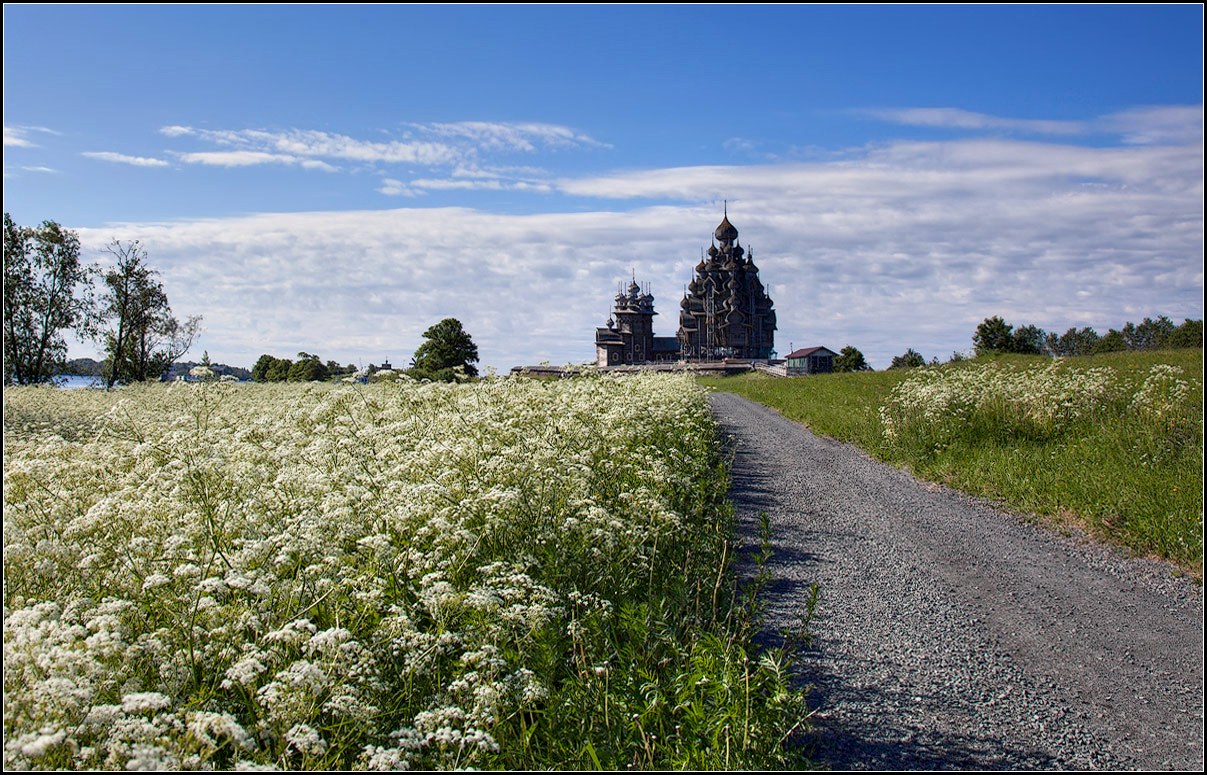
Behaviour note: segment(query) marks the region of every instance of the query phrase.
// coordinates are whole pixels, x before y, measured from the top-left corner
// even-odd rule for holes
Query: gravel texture
[[[773,537],[772,582],[765,591],[766,641],[801,621],[810,585],[819,584],[820,596],[801,666],[801,678],[812,685],[812,756],[817,764],[835,769],[1203,769],[1203,589],[1159,562],[1129,557],[1077,535],[1061,535],[971,497],[916,480],[848,445],[815,435],[772,410],[731,394],[713,393],[712,407],[734,453],[732,491],[746,548],[753,546],[761,511],[769,515]]]

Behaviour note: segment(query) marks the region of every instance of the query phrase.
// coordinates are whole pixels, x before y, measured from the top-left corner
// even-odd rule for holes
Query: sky
[[[203,316],[203,331],[186,358],[250,367],[262,353],[291,359],[303,351],[343,364],[407,366],[429,325],[456,317],[479,347],[482,369],[589,362],[618,286],[635,278],[656,296],[655,335],[675,336],[679,300],[725,209],[754,256],[777,311],[776,349],[856,346],[877,369],[911,348],[931,359],[971,350],[975,326],[989,316],[1060,333],[1071,327],[1117,328],[1145,317],[1203,318],[1203,7],[1199,5],[359,5],[3,5],[4,210],[21,226],[52,220],[79,233],[86,262],[110,263],[106,246],[138,240],[161,279],[176,317]],[[72,357],[98,357],[95,343],[69,341]]]

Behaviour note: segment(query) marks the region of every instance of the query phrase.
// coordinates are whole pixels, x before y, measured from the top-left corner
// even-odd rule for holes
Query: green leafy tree
[[[115,265],[105,275],[106,292],[102,314],[112,325],[104,334],[107,363],[106,386],[157,379],[182,355],[188,350],[200,329],[201,316],[194,316],[182,323],[172,316],[166,293],[157,278],[158,272],[145,264],[147,255],[137,240],[126,245],[116,240],[105,249],[114,257]]]
[[[303,352],[299,352],[297,361],[292,364],[288,371],[288,380],[304,382],[317,381],[326,381],[330,376],[329,370],[320,360],[318,356]]]
[[[1045,337],[1045,331],[1033,325],[1026,325],[1015,330],[1011,338],[1011,347],[1010,352],[1024,354],[1042,354]]]
[[[1129,350],[1153,350],[1165,348],[1166,343],[1178,327],[1167,317],[1163,315],[1154,320],[1146,317],[1138,326],[1129,322],[1125,325],[1122,331],[1126,345]]]
[[[893,358],[889,368],[892,369],[921,367],[927,365],[924,357],[919,353],[910,348],[903,354]]]
[[[280,382],[287,381],[293,365],[291,359],[276,359],[266,374],[267,381],[276,382]]]
[[[1087,355],[1094,352],[1101,338],[1092,327],[1084,327],[1080,329],[1070,328],[1063,334],[1058,336],[1053,332],[1046,334],[1043,349],[1046,354],[1057,357],[1063,357]]]
[[[3,348],[4,384],[33,384],[49,382],[65,366],[67,346],[62,332],[74,329],[79,336],[91,336],[95,325],[95,308],[91,293],[93,269],[80,264],[78,235],[52,221],[45,221],[40,227],[20,227],[4,212]]]
[[[280,382],[288,380],[293,364],[290,359],[281,359],[268,355],[262,355],[253,368],[253,380],[264,382]]]
[[[977,356],[993,353],[1011,352],[1013,345],[1013,327],[1005,322],[1001,317],[996,316],[986,319],[978,325],[973,337],[973,341],[975,352]]]
[[[973,337],[974,350],[977,356],[996,353],[1042,354],[1046,340],[1046,336],[1043,330],[1033,325],[1022,326],[1016,330],[999,316],[985,319],[977,328]]]
[[[834,370],[837,372],[848,372],[867,371],[871,369],[861,351],[852,346],[846,346],[842,350],[838,357],[834,358]]]
[[[262,354],[256,361],[251,370],[251,379],[256,382],[264,382],[268,381],[266,375],[272,365],[277,359],[269,354]]]
[[[1102,336],[1095,345],[1094,353],[1114,352],[1118,352],[1126,350],[1126,341],[1123,335],[1120,331],[1113,329],[1109,329],[1107,334]]]
[[[438,381],[453,381],[460,374],[470,377],[477,377],[477,369],[474,365],[479,359],[477,347],[456,318],[446,318],[423,333],[425,340],[416,351],[408,373],[416,378]]]
[[[1203,344],[1203,319],[1195,320],[1185,319],[1183,323],[1175,329],[1166,342],[1166,346],[1172,348],[1201,348]]]

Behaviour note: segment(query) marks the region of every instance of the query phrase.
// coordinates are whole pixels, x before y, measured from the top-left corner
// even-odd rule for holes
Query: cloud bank
[[[753,251],[778,312],[777,348],[855,345],[879,368],[910,347],[929,357],[969,350],[974,326],[989,315],[1058,331],[1075,325],[1105,329],[1147,316],[1202,317],[1203,181],[1200,111],[1145,109],[1112,117],[1114,130],[1132,138],[1130,146],[1098,147],[994,138],[934,142],[900,141],[853,150],[836,161],[748,166],[696,166],[542,180],[548,191],[562,198],[616,202],[616,208],[505,216],[461,208],[408,208],[376,211],[261,214],[229,219],[80,229],[85,246],[97,249],[113,238],[142,240],[163,277],[176,314],[203,314],[207,331],[197,345],[217,360],[250,366],[261,352],[288,357],[302,350],[345,363],[407,363],[427,327],[447,315],[459,318],[478,344],[485,366],[580,362],[593,358],[593,329],[606,319],[617,284],[634,274],[656,294],[656,334],[675,334],[679,297],[728,200],[730,218]],[[358,143],[331,134],[235,135],[207,138],[236,152],[281,154],[300,159],[348,160],[414,153],[444,159],[442,148]],[[476,170],[467,162],[459,175],[435,180],[384,178],[382,193],[412,195],[424,185],[516,186],[525,175]],[[500,132],[468,123],[440,131],[481,144],[588,142],[528,125]],[[178,127],[163,130],[182,136],[201,131]]]

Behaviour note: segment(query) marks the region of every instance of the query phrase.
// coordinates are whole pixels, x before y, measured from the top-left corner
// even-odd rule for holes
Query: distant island
[[[67,361],[61,374],[71,376],[96,377],[103,377],[103,363],[90,358],[78,358]],[[208,364],[217,376],[230,375],[242,381],[251,380],[251,373],[249,369],[221,364]],[[189,373],[190,369],[202,364],[198,362],[186,361],[181,361],[173,364],[166,374],[166,379],[171,380]]]

